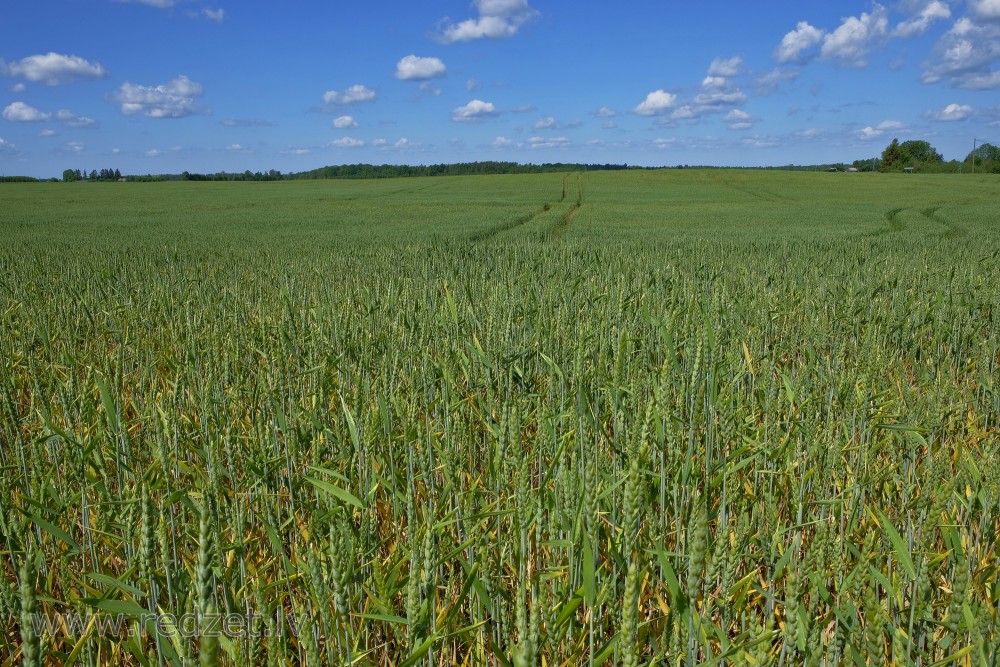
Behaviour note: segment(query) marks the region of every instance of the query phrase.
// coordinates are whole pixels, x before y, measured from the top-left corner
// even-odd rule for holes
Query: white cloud
[[[410,148],[414,146],[410,140],[404,137],[398,140],[393,146],[396,150],[404,150]]]
[[[220,23],[224,20],[225,16],[225,12],[222,8],[215,10],[207,7],[202,9],[202,16],[210,20]]]
[[[996,20],[1000,19],[1000,0],[969,0],[968,4],[971,12],[978,17],[988,20]]]
[[[479,86],[479,82],[474,79],[468,79],[466,83],[466,88],[467,92],[474,92]]]
[[[387,140],[383,139],[379,138],[381,139],[377,139],[372,142],[372,146],[379,148],[384,147],[388,144]]]
[[[441,60],[435,57],[418,57],[415,55],[408,55],[400,60],[397,64],[396,77],[401,80],[424,80],[444,76],[446,72],[446,66]]]
[[[602,123],[602,129],[616,129],[618,126],[616,122],[612,120],[609,120]]]
[[[761,76],[754,80],[751,86],[756,94],[760,96],[770,95],[776,91],[782,83],[795,80],[799,75],[799,71],[793,68],[789,69],[777,68],[767,74]]]
[[[94,119],[77,115],[66,109],[62,109],[54,114],[37,109],[22,102],[14,102],[6,107],[3,112],[3,118],[11,122],[40,122],[56,120],[74,128],[83,128],[96,127],[97,123]]]
[[[967,17],[962,17],[941,37],[934,50],[934,60],[925,67],[922,79],[925,83],[947,82],[951,87],[975,90],[988,90],[1000,88],[1000,72],[992,68],[1000,59],[1000,23],[979,23]]]
[[[548,116],[539,120],[533,125],[533,129],[539,130],[546,129],[562,129],[566,126],[552,116]]]
[[[729,125],[730,129],[735,130],[742,130],[752,128],[755,121],[751,115],[743,110],[733,109],[726,115],[724,119]]]
[[[22,102],[17,101],[12,103],[5,108],[3,112],[3,118],[10,122],[39,122],[51,120],[52,114],[41,111]]]
[[[353,129],[359,126],[353,117],[349,115],[345,115],[334,119],[332,123],[334,128],[341,129]]]
[[[733,77],[738,75],[743,62],[742,58],[737,56],[727,59],[717,58],[711,63],[708,73],[709,77]]]
[[[886,120],[873,127],[869,126],[864,128],[860,131],[860,138],[866,140],[874,139],[880,137],[887,132],[902,130],[905,126],[901,122],[893,120]]]
[[[373,100],[376,96],[376,92],[359,83],[350,87],[341,93],[333,90],[326,92],[323,96],[323,101],[327,104],[351,104],[369,101]]]
[[[723,108],[735,106],[745,103],[748,100],[746,94],[738,90],[724,90],[720,91],[703,92],[695,96],[693,100],[695,107],[702,113],[715,111],[719,111]]]
[[[648,94],[644,101],[635,107],[634,112],[639,115],[646,116],[660,115],[671,109],[676,102],[677,96],[662,89],[659,89]]]
[[[331,142],[332,146],[340,148],[356,148],[365,146],[365,142],[362,140],[350,137],[344,137]]]
[[[100,63],[92,63],[78,56],[63,55],[51,52],[43,55],[33,55],[16,62],[8,63],[0,62],[0,73],[5,73],[12,76],[17,76],[32,82],[41,82],[52,86],[71,82],[83,79],[99,79],[104,77],[108,74]]]
[[[153,87],[127,83],[123,84],[113,99],[121,103],[121,112],[126,115],[142,115],[153,118],[182,118],[202,111],[195,101],[203,95],[203,87],[182,74],[170,82]]]
[[[0,155],[17,155],[18,151],[15,145],[11,143],[0,137]]]
[[[45,129],[41,131],[40,131],[38,135],[40,137],[46,137],[44,138],[55,136],[56,132],[50,129]]]
[[[85,150],[85,145],[79,142],[73,141],[63,144],[63,150],[65,153],[76,154],[82,154]]]
[[[884,6],[875,3],[871,13],[863,13],[858,17],[847,17],[838,28],[824,38],[820,54],[824,59],[835,60],[846,66],[855,67],[865,67],[871,50],[886,39],[888,35],[888,12]]]
[[[969,105],[961,105],[953,103],[948,105],[942,110],[934,112],[930,111],[925,114],[926,118],[937,121],[959,121],[964,120],[973,115],[975,111],[973,107]]]
[[[617,112],[613,110],[606,106],[602,106],[600,109],[595,112],[595,116],[602,118],[609,118],[617,116]]]
[[[528,0],[475,0],[474,4],[479,12],[479,18],[463,20],[456,24],[445,18],[441,23],[443,29],[438,36],[439,41],[446,44],[483,39],[506,39],[512,37],[527,23],[540,14],[529,6]]]
[[[556,148],[568,146],[571,142],[567,137],[548,137],[534,136],[528,139],[528,146],[533,149],[543,149]]]
[[[149,157],[158,157],[161,155],[161,151],[157,149],[151,149],[145,152],[145,154]]]
[[[496,115],[496,109],[494,104],[477,99],[473,99],[467,104],[453,110],[452,119],[458,122],[476,122]]]
[[[951,17],[951,11],[948,5],[938,0],[931,0],[912,18],[899,24],[893,31],[893,35],[899,37],[909,37],[922,34],[927,30],[934,21],[947,19]]]
[[[20,82],[10,87],[10,92],[15,93],[22,93],[27,90],[27,86],[24,83]],[[2,61],[0,61],[0,73],[2,73],[3,67]]]
[[[817,28],[804,21],[797,23],[796,28],[785,35],[774,53],[774,57],[780,64],[801,63],[807,62],[815,57],[815,53],[807,53],[822,41],[826,32]]]
[[[503,136],[497,136],[495,140],[492,142],[492,146],[496,148],[509,148],[515,146],[514,142],[507,138]]]
[[[83,116],[79,116],[72,112],[66,109],[61,109],[56,113],[56,118],[70,127],[77,128],[91,128],[97,126],[97,121],[91,118]]]
[[[225,149],[230,152],[239,153],[248,153],[253,152],[249,149],[237,143],[233,143]]]

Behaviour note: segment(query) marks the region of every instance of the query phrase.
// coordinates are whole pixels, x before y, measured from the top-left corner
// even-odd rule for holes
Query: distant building
[[[859,171],[859,169],[854,167],[849,167],[847,170],[848,173],[858,173]]]

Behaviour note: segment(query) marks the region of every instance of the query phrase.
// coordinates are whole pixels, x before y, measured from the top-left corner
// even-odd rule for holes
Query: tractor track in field
[[[945,231],[940,234],[944,238],[951,238],[960,237],[966,235],[966,230],[962,227],[951,222],[941,217],[937,213],[941,207],[933,207],[921,210],[921,214],[926,218],[945,227]]]
[[[926,219],[944,227],[944,231],[936,235],[942,238],[953,238],[965,236],[967,232],[964,228],[938,215],[941,206],[923,208],[918,212]],[[888,226],[872,233],[873,237],[888,233],[896,233],[903,232],[906,228],[900,216],[904,211],[911,210],[903,207],[892,209],[884,213],[884,218]]]
[[[573,220],[583,205],[584,201],[583,174],[578,172],[577,177],[577,200],[553,226],[549,233],[549,240],[555,240],[564,235],[569,228]],[[567,194],[569,174],[564,178],[563,189],[563,193],[561,202],[565,200]]]
[[[885,219],[888,224],[888,231],[893,232],[900,232],[904,230],[903,222],[899,218],[899,214],[903,212],[906,208],[897,208],[889,211],[884,214]]]
[[[519,217],[512,221],[505,222],[477,233],[469,237],[472,242],[481,242],[486,241],[504,232],[511,230],[529,223],[540,215],[550,210],[550,205],[546,202],[540,209],[525,215]]]

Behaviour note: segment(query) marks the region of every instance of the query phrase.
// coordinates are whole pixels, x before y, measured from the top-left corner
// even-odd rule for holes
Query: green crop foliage
[[[357,665],[988,665],[996,663],[1000,492],[1000,233],[996,177],[684,170],[265,183],[10,184],[0,195],[0,665],[352,664]]]

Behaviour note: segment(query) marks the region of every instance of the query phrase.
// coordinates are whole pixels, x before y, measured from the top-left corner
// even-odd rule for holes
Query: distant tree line
[[[285,176],[279,171],[273,169],[266,172],[257,171],[253,172],[247,170],[241,173],[235,173],[219,172],[212,174],[191,173],[187,171],[182,172],[179,177],[165,176],[163,180],[204,181],[276,181],[284,180]]]
[[[527,174],[581,171],[599,171],[658,169],[663,167],[644,167],[625,164],[569,163],[524,164],[513,162],[481,161],[465,163],[424,165],[356,164],[327,166],[304,172],[283,174],[279,170],[210,173],[206,174],[185,171],[179,174],[143,175],[122,175],[119,169],[90,170],[66,169],[63,173],[63,182],[89,181],[94,182],[124,180],[130,182],[189,181],[265,181],[332,179],[369,179],[432,176]],[[962,161],[945,162],[939,152],[927,141],[894,139],[879,157],[858,159],[850,163],[836,163],[817,165],[794,165],[758,167],[771,170],[806,171],[845,171],[852,168],[860,172],[900,172],[909,166],[920,172],[941,173],[977,172],[982,173],[1000,173],[1000,148],[988,143],[981,144]],[[722,167],[707,165],[676,165],[675,169],[741,169],[745,167]],[[39,179],[23,176],[3,176],[0,182],[39,182]]]
[[[122,177],[121,172],[117,169],[111,169],[91,170],[89,173],[85,170],[75,169],[66,169],[63,173],[63,182],[94,181],[119,181]]]
[[[523,164],[512,162],[485,161],[468,163],[421,165],[389,165],[355,164],[323,167],[318,169],[287,175],[287,179],[368,179],[425,176],[492,175],[503,174],[525,174],[576,171],[636,169],[624,164],[593,164],[569,163]]]
[[[23,176],[0,176],[0,183],[33,183],[42,182],[38,179],[33,177]]]

